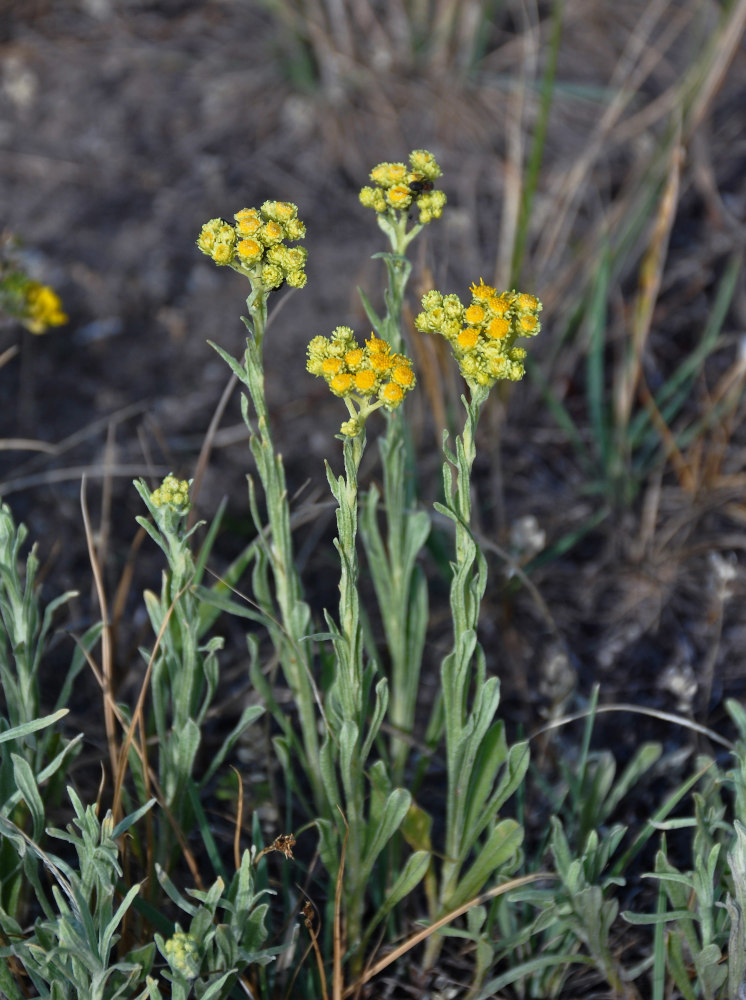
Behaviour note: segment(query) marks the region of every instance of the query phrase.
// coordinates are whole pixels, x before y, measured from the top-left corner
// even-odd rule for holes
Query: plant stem
[[[452,567],[450,602],[453,625],[453,648],[441,664],[441,679],[445,724],[447,787],[445,857],[442,868],[439,900],[440,912],[445,910],[456,886],[464,859],[464,824],[467,790],[478,740],[474,715],[469,706],[469,695],[472,690],[478,698],[485,683],[484,657],[477,641],[477,628],[481,603],[487,580],[486,564],[470,531],[471,513],[471,474],[476,452],[475,433],[480,413],[488,392],[486,388],[472,385],[471,400],[462,397],[466,413],[462,434],[456,440],[455,454],[448,451],[444,443],[445,459],[443,470],[445,502],[441,509],[455,522],[455,557]],[[429,940],[425,956],[425,967],[433,964],[443,940],[434,934]]]
[[[334,542],[340,557],[339,609],[337,629],[329,622],[335,632],[336,671],[329,695],[328,709],[338,735],[338,764],[342,782],[347,834],[344,879],[345,923],[348,946],[354,950],[360,942],[365,893],[362,865],[366,828],[364,812],[364,789],[365,758],[369,751],[370,739],[363,744],[367,709],[366,686],[363,674],[363,638],[359,612],[357,540],[358,516],[358,472],[365,445],[365,432],[353,438],[346,438],[344,442],[345,476],[335,477],[327,465],[327,479],[338,506],[336,514],[338,535]],[[362,961],[361,954],[354,961]]]
[[[256,416],[256,430],[250,423],[250,445],[264,491],[271,537],[268,560],[271,567],[280,623],[269,627],[286,679],[298,708],[307,773],[311,780],[316,807],[325,814],[328,810],[320,773],[317,716],[312,687],[310,654],[306,636],[310,633],[311,611],[302,598],[302,588],[295,564],[284,465],[281,455],[275,452],[271,435],[270,422],[266,399],[262,350],[267,318],[266,293],[256,284],[246,303],[251,319],[244,320],[249,330],[246,344],[244,385],[248,388]],[[271,597],[267,593],[261,597],[265,610],[272,619]]]

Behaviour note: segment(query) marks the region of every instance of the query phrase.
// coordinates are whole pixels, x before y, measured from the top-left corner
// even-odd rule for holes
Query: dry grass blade
[[[540,872],[516,878],[483,893],[444,916],[414,935],[375,964],[366,969],[358,982],[344,991],[343,998],[349,997],[385,969],[440,929],[467,912],[474,907],[480,905],[505,893],[540,880],[555,879],[557,876],[549,872]]]
[[[332,988],[333,1000],[342,1000],[343,992],[342,960],[344,952],[341,924],[343,881],[347,842],[349,833],[349,829],[346,818],[339,808],[345,828],[345,833],[341,848],[339,868],[335,888],[334,925],[333,956],[333,979]]]
[[[44,441],[40,440],[24,438],[5,438],[0,440],[0,451],[35,451],[47,454],[56,454],[56,446]]]
[[[187,524],[187,529],[192,527],[196,518],[196,505],[202,481],[214,444],[219,425],[238,379],[235,374],[231,374],[213,414],[203,442],[197,462],[190,492],[193,508],[188,515]]]
[[[91,478],[98,479],[108,476],[131,479],[141,476],[145,471],[141,463],[135,464],[118,464],[108,469],[103,469],[100,463],[49,470],[40,473],[17,478],[0,483],[0,494],[5,497],[17,492],[42,486]],[[163,465],[147,470],[151,475],[163,477],[168,474],[171,470]]]
[[[670,6],[667,0],[660,0],[647,5],[614,70],[610,83],[611,88],[619,88],[603,113],[595,129],[570,171],[560,179],[560,184],[550,200],[553,222],[542,238],[539,269],[545,269],[552,257],[558,254],[558,248],[566,242],[591,169],[609,142],[614,130],[632,99],[663,59],[665,53],[675,42],[693,15],[693,10],[678,11],[672,15],[657,45],[650,44],[650,37]]]
[[[239,870],[241,860],[240,843],[243,820],[244,797],[243,782],[240,773],[235,766],[231,765],[231,769],[236,776],[237,784],[236,819],[234,831],[233,849],[234,853],[234,865],[237,872]]]
[[[687,137],[693,133],[701,122],[724,80],[732,61],[741,45],[743,35],[746,28],[746,0],[738,0],[729,18],[724,20],[719,32],[714,35],[711,41],[711,60],[703,79],[697,80],[693,90],[695,95],[687,118]]]
[[[628,703],[615,703],[601,706],[596,706],[591,710],[571,714],[552,720],[533,732],[528,739],[533,739],[547,732],[590,717],[613,712],[628,712],[653,718],[689,729],[697,734],[705,736],[713,742],[724,747],[733,753],[734,749],[733,743],[707,727],[683,716],[655,709],[651,709]]]
[[[104,704],[104,720],[112,775],[117,773],[118,753],[114,712],[112,706],[114,700],[113,681],[113,646],[107,601],[101,568],[95,546],[87,503],[86,492],[87,483],[85,475],[81,481],[80,501],[86,540],[103,626],[101,635],[102,649],[102,677]]]
[[[309,933],[311,940],[311,944],[308,948],[313,950],[317,965],[323,1000],[329,1000],[327,991],[323,957],[318,942],[318,933],[314,927],[312,917],[314,912],[314,908],[308,899],[303,907],[302,911],[304,919],[304,924]],[[302,962],[296,971],[293,982],[299,973]],[[308,953],[307,950],[304,956],[304,960]]]
[[[635,392],[642,373],[642,357],[650,330],[653,313],[660,289],[667,253],[669,241],[678,203],[681,169],[684,153],[680,144],[681,128],[679,124],[676,137],[672,145],[666,184],[661,197],[648,248],[642,259],[639,272],[639,288],[634,310],[631,344],[626,364],[620,367],[621,375],[615,394],[617,423],[621,426],[627,426],[630,416]]]
[[[19,349],[18,345],[13,345],[0,353],[0,368],[4,367],[8,363],[19,353]]]
[[[175,595],[165,615],[157,636],[145,673],[132,717],[126,731],[125,736],[114,771],[115,783],[112,810],[115,817],[119,815],[122,789],[130,748],[133,742],[135,729],[139,727],[141,734],[141,746],[143,765],[143,774],[146,781],[149,770],[147,766],[147,742],[144,721],[144,705],[154,664],[164,635],[169,625],[172,614],[179,600],[187,588],[185,587]]]

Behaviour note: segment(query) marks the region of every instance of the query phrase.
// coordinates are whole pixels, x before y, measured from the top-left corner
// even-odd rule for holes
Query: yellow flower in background
[[[36,281],[31,280],[26,283],[25,290],[25,312],[21,320],[28,330],[35,334],[42,334],[52,327],[63,325],[68,322],[68,317],[63,310],[61,299],[53,289]]]
[[[69,321],[60,297],[52,287],[30,277],[18,252],[22,246],[10,232],[0,233],[0,319],[6,317],[17,321],[33,334],[43,334],[53,327],[62,326]]]

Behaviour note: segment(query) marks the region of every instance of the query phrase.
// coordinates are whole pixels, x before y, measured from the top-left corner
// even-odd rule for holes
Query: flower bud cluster
[[[150,494],[150,499],[154,506],[158,507],[169,506],[179,513],[185,513],[190,509],[189,484],[188,480],[179,480],[171,474],[165,477],[160,487]]]
[[[301,289],[306,283],[305,267],[307,252],[304,248],[287,246],[286,241],[293,242],[305,237],[305,225],[297,216],[297,206],[289,202],[267,201],[259,208],[245,208],[234,215],[234,225],[220,218],[212,219],[203,226],[197,241],[198,248],[221,266],[228,266],[258,281],[268,290],[280,287],[284,283]]]
[[[324,378],[333,393],[347,401],[353,419],[342,424],[342,434],[353,437],[360,433],[365,419],[370,412],[384,405],[390,411],[397,408],[416,382],[410,359],[401,354],[393,353],[387,342],[373,335],[360,348],[350,327],[340,326],[335,329],[331,337],[317,336],[309,343],[307,369],[314,375]],[[349,403],[355,400],[361,408],[358,412]]]
[[[514,345],[517,338],[534,336],[540,332],[541,326],[538,315],[542,308],[541,302],[533,295],[512,291],[499,293],[480,279],[480,284],[473,283],[470,289],[472,296],[471,303],[465,307],[455,294],[444,295],[434,289],[422,298],[423,311],[415,319],[415,327],[422,332],[442,334],[449,342],[462,374],[468,383],[489,388],[499,379],[520,380],[525,373],[524,361],[527,351]]]
[[[180,976],[187,980],[195,980],[199,974],[201,965],[199,942],[194,935],[178,930],[165,943],[164,949],[166,958],[172,970]]]
[[[372,208],[379,214],[398,212],[407,213],[415,203],[418,209],[420,225],[441,217],[446,201],[444,192],[434,189],[434,183],[442,172],[431,153],[425,150],[414,150],[409,157],[409,168],[398,162],[383,162],[374,167],[369,175],[375,187],[367,186],[362,188],[359,197],[363,206]]]

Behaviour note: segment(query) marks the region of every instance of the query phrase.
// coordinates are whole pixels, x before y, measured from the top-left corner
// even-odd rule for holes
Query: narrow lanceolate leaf
[[[358,292],[367,317],[377,336],[382,338],[382,330],[383,322],[374,309],[369,299],[363,290],[358,286]]]
[[[0,744],[9,741],[19,739],[52,725],[68,714],[69,710],[67,708],[63,708],[50,715],[24,723],[0,733]]]
[[[26,760],[15,754],[11,754],[15,782],[29,810],[32,821],[32,838],[37,841],[43,832],[45,817],[44,807],[32,769]]]
[[[112,943],[112,939],[116,930],[140,889],[139,884],[134,884],[127,893],[103,932],[100,943],[100,950],[103,957],[107,957]]]
[[[410,856],[383,903],[366,927],[366,939],[372,931],[393,909],[398,903],[413,891],[425,875],[431,860],[431,855],[429,851],[418,851]]]
[[[471,866],[459,882],[456,888],[444,903],[449,910],[455,908],[477,895],[488,880],[505,866],[509,869],[509,864],[517,855],[523,841],[523,828],[515,820],[507,819],[500,822],[493,830]]]
[[[228,366],[239,381],[248,387],[249,381],[245,367],[243,366],[225,350],[213,342],[208,340],[208,344],[216,351]]]
[[[364,853],[363,868],[367,876],[372,870],[374,863],[386,844],[401,825],[408,811],[411,801],[411,795],[407,790],[399,788],[393,790],[387,800],[379,825],[372,831],[368,831],[368,839]]]

